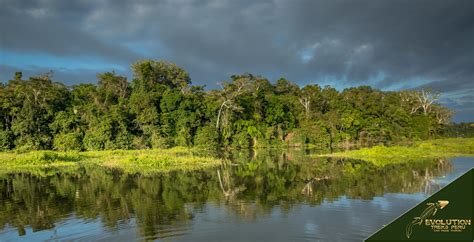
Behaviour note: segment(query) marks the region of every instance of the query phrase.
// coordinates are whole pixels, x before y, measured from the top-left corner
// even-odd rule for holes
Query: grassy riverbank
[[[384,146],[376,146],[369,148],[364,148],[357,150],[346,151],[319,155],[316,156],[359,159],[371,162],[377,165],[383,165],[395,163],[401,163],[425,159],[442,158],[464,156],[474,156],[474,138],[450,138],[448,139],[440,139],[416,142],[414,144],[407,146],[392,146],[388,147]]]
[[[126,172],[167,172],[175,170],[194,170],[214,166],[220,164],[220,160],[209,156],[199,156],[194,154],[193,150],[178,147],[173,149],[133,150],[119,150],[101,151],[79,152],[34,151],[24,153],[6,152],[0,153],[0,164],[3,170],[18,170],[24,168],[29,168],[68,167],[82,165],[95,165],[103,167],[120,169]]]
[[[169,149],[135,150],[119,150],[76,152],[38,151],[32,151],[24,153],[8,152],[0,152],[0,164],[2,172],[15,171],[20,171],[24,169],[53,168],[59,168],[63,169],[77,167],[81,165],[90,165],[121,170],[132,173],[144,173],[167,172],[177,170],[182,170],[186,171],[206,168],[218,165],[222,161],[209,154],[205,156],[200,150],[178,147]],[[474,156],[474,138],[450,138],[416,142],[408,146],[377,146],[356,150],[326,154],[314,155],[312,156],[360,159],[382,166],[388,164],[409,162],[437,158],[443,158],[459,156]]]

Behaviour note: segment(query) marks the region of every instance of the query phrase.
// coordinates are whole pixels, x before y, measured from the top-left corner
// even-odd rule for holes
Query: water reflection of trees
[[[53,228],[57,222],[72,215],[84,219],[100,219],[107,228],[117,230],[119,223],[135,221],[141,235],[150,239],[164,237],[170,232],[170,226],[185,229],[192,225],[194,214],[204,209],[206,202],[212,202],[213,206],[224,206],[229,213],[236,214],[241,218],[252,220],[269,214],[277,207],[286,213],[298,203],[317,205],[324,201],[332,201],[344,195],[350,198],[368,199],[388,193],[397,193],[431,192],[437,188],[433,186],[432,178],[444,174],[451,169],[451,164],[444,160],[427,160],[413,163],[377,167],[361,161],[337,159],[309,159],[303,151],[285,152],[270,150],[256,153],[239,153],[226,155],[229,161],[214,169],[189,173],[181,172],[151,176],[142,176],[138,174],[122,174],[117,171],[83,167],[76,171],[64,173],[51,171],[37,175],[26,172],[15,174],[3,175],[0,179],[0,230],[8,224],[17,228],[19,235],[25,234],[25,226],[30,226],[35,231]]]
[[[241,203],[256,202],[247,208],[268,212],[259,213],[259,217],[270,212],[276,205],[287,213],[293,204],[304,203],[316,206],[324,201],[333,201],[343,195],[356,199],[368,199],[388,193],[409,193],[422,192],[431,193],[440,188],[433,186],[432,178],[444,174],[452,169],[451,164],[447,161],[442,159],[432,160],[422,160],[417,162],[406,164],[388,165],[383,167],[379,167],[360,161],[345,159],[318,158],[310,160],[304,151],[290,151],[284,152],[272,151],[260,152],[253,156],[240,153],[234,154],[231,158],[235,164],[234,166],[221,166],[221,169],[231,169],[231,175],[233,185],[227,185],[231,187],[238,187],[240,191],[236,199],[231,200],[235,205],[237,213],[241,211]],[[244,214],[254,214],[254,213],[247,211]]]

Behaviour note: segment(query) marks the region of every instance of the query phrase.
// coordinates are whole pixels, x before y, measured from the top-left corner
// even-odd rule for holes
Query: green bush
[[[15,144],[15,150],[27,151],[34,150],[38,150],[49,149],[51,148],[50,143],[51,145],[51,137],[48,135],[42,134],[38,134],[33,136],[26,135],[22,136],[18,136],[14,142]]]
[[[108,140],[105,144],[105,149],[109,150],[120,149],[129,149],[133,148],[132,141],[133,143],[133,140],[132,135],[125,131],[121,131],[117,134],[116,134],[114,139],[112,140]]]
[[[11,144],[12,138],[11,132],[9,132],[5,130],[0,130],[0,151],[4,151],[8,150],[12,148],[12,142]]]
[[[83,141],[84,147],[87,150],[93,151],[94,150],[101,150],[105,148],[105,143],[107,139],[104,138],[99,134],[92,131],[87,131],[85,134]]]
[[[79,133],[73,132],[75,133],[60,133],[54,136],[54,138],[53,145],[55,150],[63,151],[76,150],[81,150],[82,148],[82,135]]]
[[[205,126],[198,128],[198,129],[194,138],[194,142],[195,146],[212,147],[217,147],[218,145],[218,134],[216,128],[212,125],[205,125]]]
[[[292,137],[290,145],[298,146],[302,146],[310,144],[318,147],[323,148],[329,147],[330,143],[330,137],[327,131],[323,126],[317,123],[313,124],[303,125],[300,129],[296,129],[293,133],[293,137]]]
[[[244,131],[243,131],[235,133],[232,137],[232,146],[235,147],[242,148],[246,148],[250,147],[251,143],[250,136]]]
[[[174,145],[173,139],[169,137],[165,137],[155,133],[151,136],[151,147],[154,149],[163,149],[171,147]]]
[[[139,149],[137,150],[144,149],[150,148],[150,144],[148,139],[146,137],[142,136],[134,136],[132,139],[132,145],[133,149]]]
[[[177,135],[174,140],[174,143],[179,146],[191,146],[192,144],[192,137],[188,128],[183,127],[178,131]]]

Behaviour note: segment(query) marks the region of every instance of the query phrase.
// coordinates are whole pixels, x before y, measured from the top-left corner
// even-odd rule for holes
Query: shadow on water
[[[270,215],[273,209],[278,208],[284,214],[291,214],[293,209],[303,205],[315,206],[336,200],[342,196],[353,199],[369,200],[387,193],[431,193],[439,189],[432,181],[433,178],[446,174],[452,170],[452,165],[449,161],[441,159],[427,160],[405,164],[389,165],[380,167],[358,160],[322,158],[309,158],[306,150],[260,150],[256,152],[240,152],[223,154],[227,161],[216,168],[191,172],[176,172],[155,175],[125,174],[118,171],[89,167],[81,167],[76,170],[39,170],[0,175],[0,237],[7,232],[15,231],[15,236],[30,236],[34,239],[35,232],[46,230],[54,231],[63,221],[100,221],[103,231],[116,231],[122,229],[124,224],[128,224],[140,238],[153,239],[185,234],[193,225],[195,214],[209,212],[209,204],[223,209],[244,221],[255,221]]]

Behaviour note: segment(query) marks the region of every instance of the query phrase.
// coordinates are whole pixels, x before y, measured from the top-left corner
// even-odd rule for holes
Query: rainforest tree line
[[[174,64],[163,61],[143,60],[132,65],[133,79],[130,83],[127,78],[112,72],[98,74],[97,84],[81,84],[70,87],[53,81],[50,73],[23,80],[20,72],[16,73],[13,79],[0,86],[0,150],[36,150],[41,149],[76,150],[132,149],[165,148],[175,146],[245,147],[287,146],[301,146],[310,144],[325,147],[346,143],[382,143],[416,139],[425,139],[438,135],[451,120],[452,111],[436,103],[439,94],[426,90],[381,91],[367,86],[349,88],[339,91],[329,86],[322,87],[316,84],[301,87],[283,78],[273,83],[263,77],[247,74],[231,76],[229,81],[223,82],[220,90],[205,91],[203,86],[191,85],[191,80],[187,72]]]

